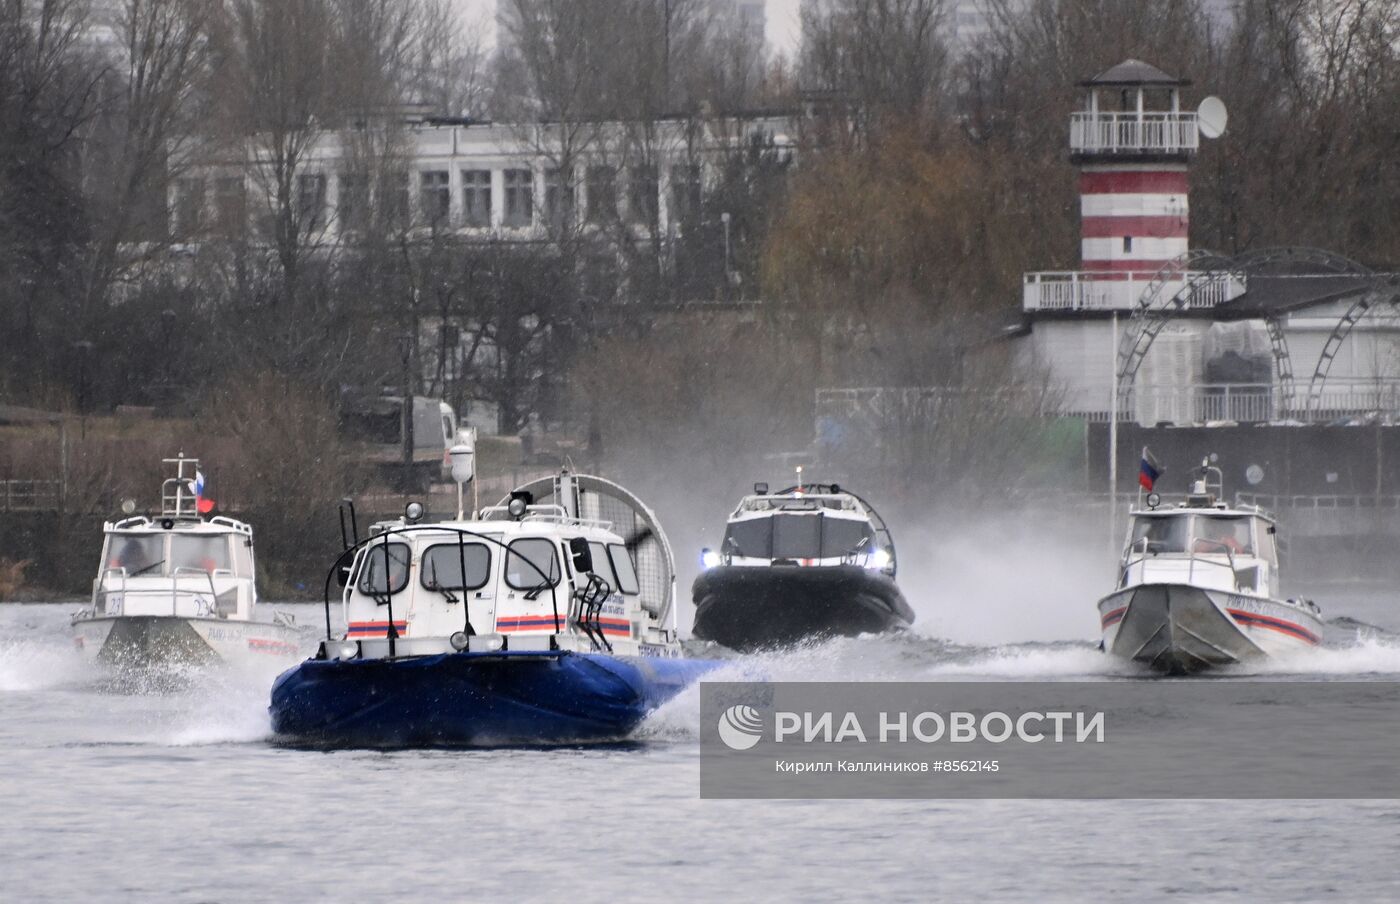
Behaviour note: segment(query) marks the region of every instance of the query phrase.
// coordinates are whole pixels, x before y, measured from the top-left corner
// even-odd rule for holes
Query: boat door
[[[426,605],[416,606],[413,633],[424,636],[447,636],[467,629],[467,615],[474,634],[491,633],[496,617],[496,591],[503,557],[501,547],[491,540],[499,541],[499,535],[482,539],[462,535],[432,539],[422,550],[419,568],[420,598]],[[464,614],[461,607],[464,599],[469,611]]]
[[[568,612],[568,590],[562,579],[561,549],[556,538],[545,536],[519,536],[508,541],[504,553],[504,563],[496,621],[498,631],[508,634],[551,634],[566,631]]]

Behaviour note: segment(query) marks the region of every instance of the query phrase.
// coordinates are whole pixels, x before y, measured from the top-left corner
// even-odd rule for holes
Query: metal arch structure
[[[1144,290],[1132,312],[1129,326],[1119,341],[1116,369],[1119,397],[1125,399],[1135,380],[1137,372],[1158,335],[1172,317],[1186,306],[1200,284],[1231,275],[1224,269],[1230,261],[1214,251],[1197,249],[1186,252],[1162,266]],[[1168,282],[1183,282],[1182,288],[1169,298],[1162,300],[1163,290]]]
[[[1320,408],[1322,391],[1336,355],[1354,327],[1378,303],[1387,303],[1400,312],[1400,277],[1393,276],[1385,277],[1373,274],[1367,269],[1366,274],[1372,278],[1372,285],[1344,312],[1325,343],[1309,384],[1306,411],[1310,413]]]
[[[1207,250],[1192,250],[1163,266],[1143,293],[1133,313],[1130,327],[1119,343],[1117,375],[1120,398],[1130,392],[1139,369],[1158,334],[1174,315],[1185,309],[1200,286],[1214,280],[1252,276],[1283,265],[1309,265],[1332,274],[1375,278],[1375,274],[1368,268],[1344,256],[1319,249],[1285,246],[1251,251],[1229,258]],[[1319,397],[1332,360],[1351,329],[1378,299],[1374,287],[1342,316],[1325,346],[1309,385],[1308,410],[1312,409]],[[1280,314],[1264,317],[1279,378],[1281,394],[1285,407],[1292,407],[1294,375]],[[1385,297],[1400,310],[1400,285],[1388,279]],[[1169,282],[1179,282],[1183,285],[1170,299],[1161,300],[1162,289]]]

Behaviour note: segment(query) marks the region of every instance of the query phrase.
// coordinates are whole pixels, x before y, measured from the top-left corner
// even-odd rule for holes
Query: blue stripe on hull
[[[274,729],[280,740],[332,747],[489,746],[503,744],[544,744],[617,740],[633,731],[646,715],[722,662],[698,660],[615,656],[589,653],[524,652],[454,653],[391,660],[307,661],[280,676],[272,689],[270,710]]]

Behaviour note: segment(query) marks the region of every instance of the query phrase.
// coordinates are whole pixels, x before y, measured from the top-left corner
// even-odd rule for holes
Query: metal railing
[[[1070,145],[1074,152],[1121,154],[1164,153],[1194,153],[1198,148],[1200,139],[1196,112],[1112,112],[1082,111],[1071,114]]]
[[[1144,292],[1158,277],[1157,271],[1040,271],[1023,274],[1023,311],[1132,311],[1140,306]],[[1208,309],[1238,297],[1246,291],[1246,280],[1228,273],[1211,276],[1196,272],[1186,272],[1177,279],[1165,282],[1155,298],[1164,304],[1185,288],[1189,281],[1194,281],[1187,303],[1189,309]]]
[[[1400,417],[1400,379],[1334,378],[1326,382],[1310,406],[1305,392],[1296,389],[1291,400],[1275,384],[1203,383],[1138,385],[1119,397],[1118,421],[1150,425],[1165,423],[1180,425],[1231,422],[1243,423],[1294,422],[1310,424],[1326,424],[1357,419],[1390,421]],[[1106,405],[1101,408],[1063,411],[1095,423],[1105,423],[1111,420],[1111,412]],[[1104,386],[1102,394],[1107,397],[1110,388]]]

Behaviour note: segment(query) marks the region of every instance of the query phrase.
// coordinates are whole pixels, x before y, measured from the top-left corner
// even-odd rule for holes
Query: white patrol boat
[[[624,737],[652,710],[717,663],[682,659],[675,625],[674,574],[669,544],[651,512],[626,489],[600,478],[566,473],[516,489],[503,503],[466,517],[425,523],[421,504],[410,503],[402,520],[372,525],[366,540],[354,537],[326,580],[326,638],[313,659],[282,675],[273,687],[270,708],[274,730],[285,741],[323,746],[385,747],[450,746],[614,740]],[[344,583],[339,599],[344,633],[332,631],[330,587],[335,579]]]
[[[231,663],[295,657],[299,651],[299,633],[290,617],[277,611],[269,621],[259,619],[252,529],[248,524],[224,516],[204,517],[211,504],[202,498],[202,478],[198,460],[181,456],[163,461],[176,472],[162,484],[160,516],[134,515],[136,503],[128,499],[123,505],[125,519],[104,523],[102,558],[89,607],[76,613],[71,620],[77,647],[98,662],[125,670],[166,670],[224,662]]]
[[[897,564],[893,537],[874,508],[862,498],[836,484],[802,484],[771,494],[766,484],[759,483],[754,494],[744,497],[729,518],[720,551],[702,550],[702,571],[691,588],[696,609],[694,634],[740,651],[793,643],[809,637],[871,633],[909,627],[915,616],[894,581]]]
[[[1162,505],[1156,492],[1147,496],[1147,507],[1132,509],[1130,530],[1119,568],[1119,589],[1098,602],[1105,651],[1168,673],[1188,673],[1320,645],[1324,629],[1319,608],[1309,600],[1280,598],[1279,563],[1276,525],[1271,515],[1253,506],[1231,506],[1219,501],[1223,490],[1220,470],[1205,462],[1196,473],[1190,493],[1178,504]]]

